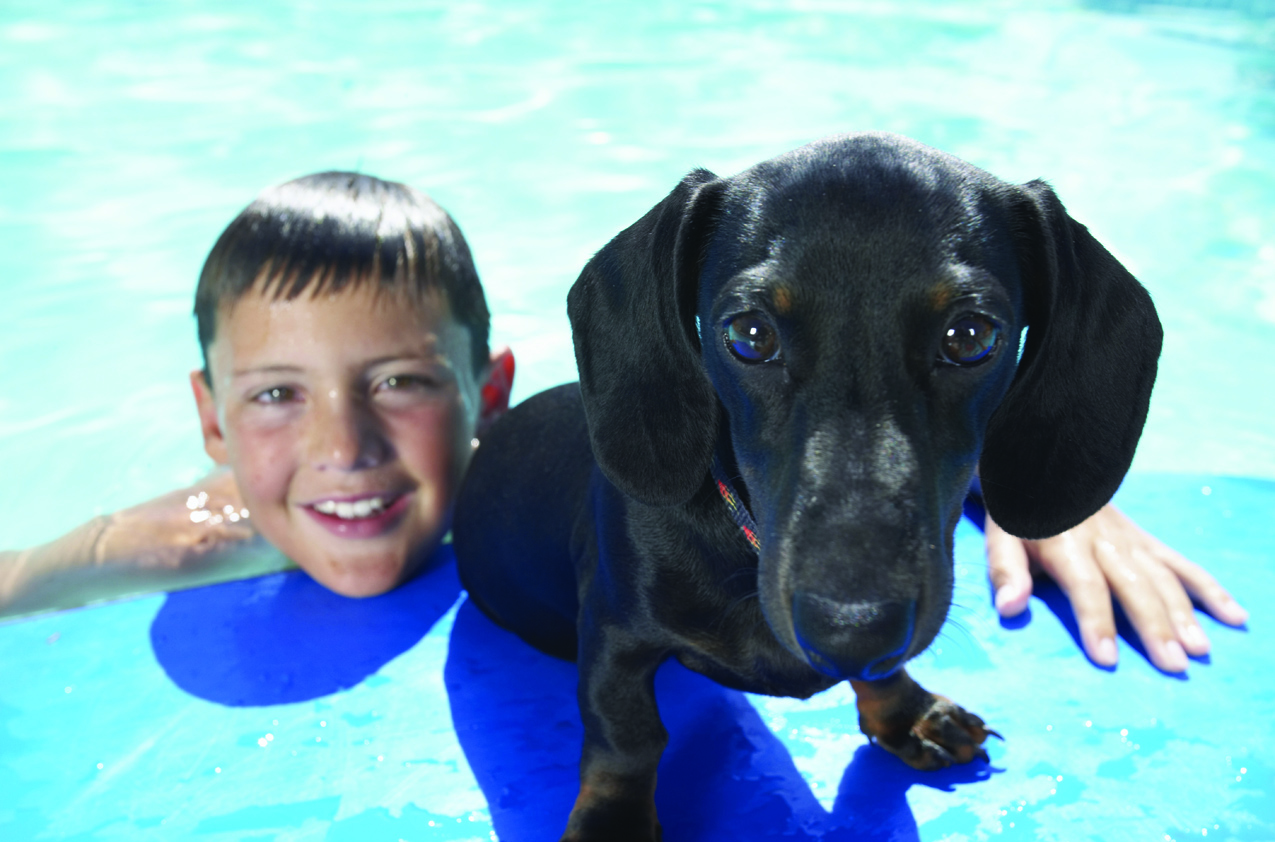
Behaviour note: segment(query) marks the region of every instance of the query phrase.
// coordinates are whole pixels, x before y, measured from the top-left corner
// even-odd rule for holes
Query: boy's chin
[[[407,562],[385,563],[376,560],[356,561],[338,564],[326,559],[316,563],[307,563],[303,560],[294,559],[302,569],[323,586],[339,595],[355,598],[374,597],[390,591],[407,579],[413,573]]]

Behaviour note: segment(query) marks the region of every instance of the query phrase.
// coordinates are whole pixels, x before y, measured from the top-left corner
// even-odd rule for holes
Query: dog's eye
[[[944,335],[941,346],[941,353],[943,360],[958,365],[968,366],[978,364],[988,358],[996,346],[1000,335],[1000,327],[986,317],[975,314],[968,314],[959,318],[948,327]]]
[[[750,313],[733,317],[725,326],[724,337],[727,347],[735,357],[746,363],[766,362],[776,358],[779,350],[779,341],[777,330],[757,314]]]

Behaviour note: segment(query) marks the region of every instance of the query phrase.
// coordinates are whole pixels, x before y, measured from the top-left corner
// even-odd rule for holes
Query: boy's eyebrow
[[[288,373],[297,373],[302,371],[302,367],[291,365],[277,364],[241,369],[237,369],[231,372],[233,377],[237,377],[250,374],[287,372]]]
[[[393,354],[366,361],[365,366],[370,367],[399,362],[410,361],[440,362],[450,364],[450,360],[445,355],[438,352],[437,348],[431,346],[428,350],[420,353],[403,353]]]
[[[364,363],[365,367],[370,367],[406,361],[416,361],[439,362],[450,365],[450,361],[445,355],[438,353],[437,349],[431,346],[426,352],[416,353],[397,353],[375,358]],[[234,370],[231,377],[261,374],[280,373],[296,374],[304,371],[303,367],[289,364],[274,364]]]

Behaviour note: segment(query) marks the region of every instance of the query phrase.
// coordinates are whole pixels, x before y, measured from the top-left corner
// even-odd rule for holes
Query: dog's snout
[[[886,677],[902,666],[914,631],[916,607],[915,601],[891,601],[842,603],[809,592],[797,592],[793,599],[793,622],[797,640],[809,663],[820,672],[842,679],[876,680]]]

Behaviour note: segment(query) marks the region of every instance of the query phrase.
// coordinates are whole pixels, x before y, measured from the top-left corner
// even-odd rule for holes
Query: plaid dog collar
[[[748,542],[755,552],[760,552],[760,542],[757,536],[757,527],[756,523],[730,482],[718,457],[714,455],[711,467],[711,473],[720,495],[726,504],[733,520],[740,528]]]

